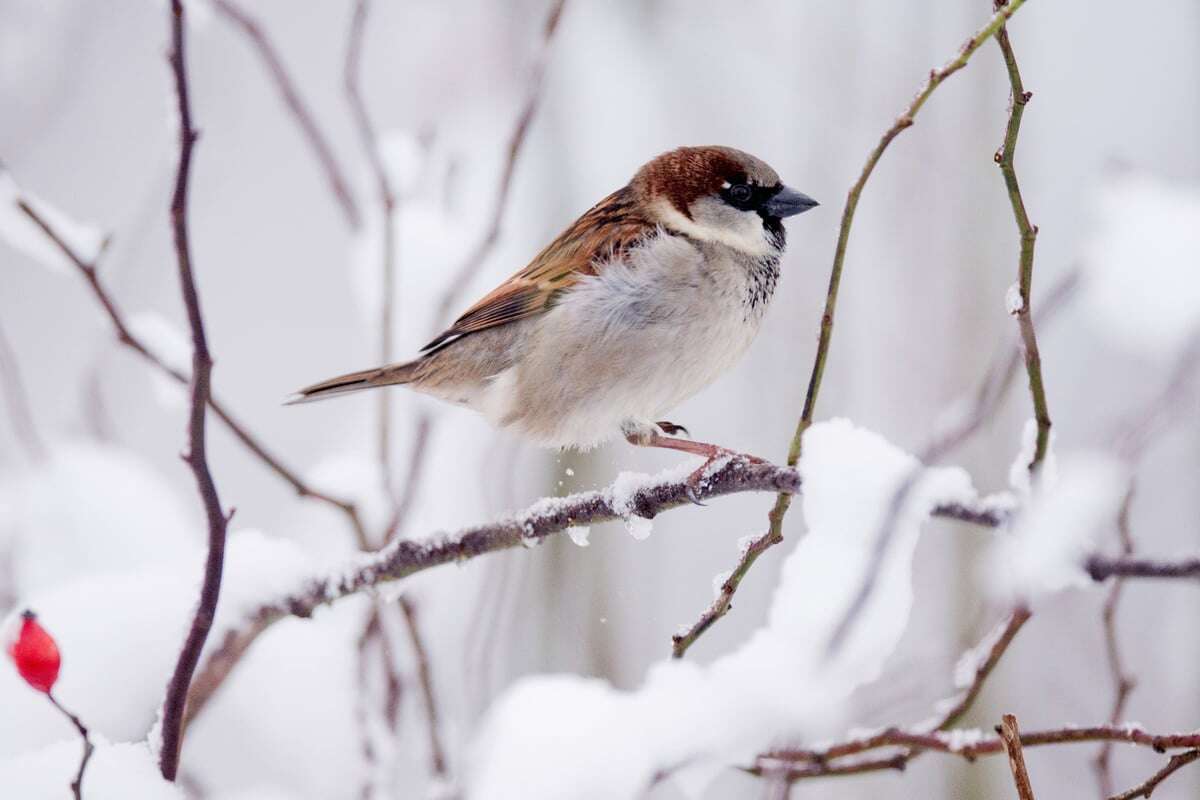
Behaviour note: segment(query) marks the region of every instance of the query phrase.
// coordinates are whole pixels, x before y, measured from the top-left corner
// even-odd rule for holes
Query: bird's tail
[[[311,385],[288,397],[285,401],[285,405],[306,403],[376,387],[408,383],[413,381],[420,360],[401,364],[397,364],[350,373]]]

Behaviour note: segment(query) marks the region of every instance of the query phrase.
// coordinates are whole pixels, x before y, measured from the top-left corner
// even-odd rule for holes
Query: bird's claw
[[[665,434],[670,435],[676,435],[681,432],[686,436],[690,438],[690,431],[684,426],[667,421],[660,421],[655,423],[658,428]]]

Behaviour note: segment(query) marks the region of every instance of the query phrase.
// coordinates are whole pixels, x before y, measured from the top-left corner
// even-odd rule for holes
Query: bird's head
[[[756,157],[727,146],[681,147],[663,154],[644,165],[629,184],[653,219],[668,229],[704,241],[719,242],[753,257],[777,254],[784,246],[783,218],[804,212],[818,205],[817,201],[783,184],[774,169]]]

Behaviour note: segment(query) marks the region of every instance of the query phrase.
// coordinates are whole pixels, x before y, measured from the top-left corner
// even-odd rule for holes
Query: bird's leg
[[[667,421],[659,421],[654,424],[664,433],[673,436],[681,432],[686,436],[690,436],[690,433],[686,427]]]
[[[708,443],[668,437],[648,425],[628,424],[622,427],[626,439],[635,446],[652,447],[675,450],[705,457],[704,463],[690,474],[686,481],[687,495],[690,501],[697,505],[704,505],[699,499],[699,490],[709,468],[718,459],[729,457],[741,458],[754,463],[764,463],[763,459],[753,456],[736,452],[720,446]],[[672,424],[659,422],[655,424],[660,428]]]

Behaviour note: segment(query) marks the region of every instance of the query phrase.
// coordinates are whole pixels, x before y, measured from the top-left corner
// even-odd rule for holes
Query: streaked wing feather
[[[656,225],[645,217],[637,208],[631,190],[627,186],[604,199],[582,216],[534,258],[530,263],[467,310],[445,331],[423,348],[423,352],[430,352],[470,333],[506,324],[544,312],[553,306],[557,296],[585,276],[596,274],[597,267],[603,260],[616,257],[656,229]]]

